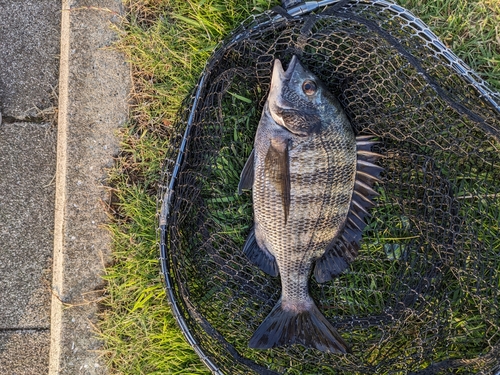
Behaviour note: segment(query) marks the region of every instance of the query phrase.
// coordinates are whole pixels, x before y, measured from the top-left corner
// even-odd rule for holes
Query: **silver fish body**
[[[312,268],[318,259],[325,260],[316,264],[318,279],[329,279],[347,266],[347,262],[338,254],[345,246],[337,240],[346,226],[353,203],[357,171],[357,141],[350,123],[338,102],[314,74],[305,69],[294,55],[285,72],[279,60],[275,60],[270,92],[255,136],[254,149],[242,172],[239,189],[252,188],[254,216],[254,227],[248,238],[243,250],[251,260],[269,274],[281,277],[282,292],[281,299],[251,338],[249,345],[254,348],[269,348],[297,343],[329,352],[348,352],[349,348],[337,331],[320,312],[309,294],[308,283]],[[325,252],[334,247],[338,252],[324,259]],[[362,223],[363,213],[357,216]]]

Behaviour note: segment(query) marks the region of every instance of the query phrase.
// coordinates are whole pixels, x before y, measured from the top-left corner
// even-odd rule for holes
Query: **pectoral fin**
[[[250,155],[245,164],[240,176],[240,181],[238,187],[238,194],[241,195],[243,189],[249,190],[252,189],[253,184],[254,180],[254,151],[253,149]]]
[[[267,153],[265,159],[265,167],[271,181],[281,196],[284,212],[285,224],[287,221],[290,204],[290,173],[289,169],[288,140],[284,138],[277,137],[272,139]]]

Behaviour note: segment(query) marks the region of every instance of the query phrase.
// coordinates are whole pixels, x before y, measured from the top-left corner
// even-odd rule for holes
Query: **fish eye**
[[[302,88],[303,92],[307,95],[312,95],[316,92],[317,88],[317,86],[315,82],[310,80],[307,80],[303,83]]]

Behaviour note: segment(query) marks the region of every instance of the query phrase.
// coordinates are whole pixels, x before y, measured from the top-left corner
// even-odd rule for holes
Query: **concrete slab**
[[[48,329],[46,330],[38,330],[0,331],[0,370],[2,374],[15,375],[40,375],[47,374],[48,370],[48,357],[49,347],[47,344],[50,339],[50,333]]]
[[[84,370],[84,374],[97,375],[108,373],[99,351],[99,342],[92,328],[97,319],[101,291],[104,286],[102,278],[105,263],[109,261],[111,249],[111,237],[102,225],[108,222],[105,206],[109,199],[109,193],[105,188],[107,172],[119,150],[116,131],[128,118],[128,95],[130,88],[130,70],[122,55],[108,47],[116,40],[117,34],[109,28],[112,22],[119,22],[122,9],[121,0],[64,0],[61,30],[61,50],[57,158],[55,229],[54,234],[53,291],[51,318],[51,342],[49,374],[77,374]]]
[[[107,374],[108,370],[100,355],[101,344],[93,328],[98,318],[99,302],[104,284],[101,277],[111,250],[110,235],[103,227],[107,220],[105,205],[109,198],[105,186],[107,171],[118,151],[116,129],[128,119],[128,94],[130,87],[130,70],[123,57],[109,47],[118,37],[110,28],[111,22],[119,22],[122,8],[119,0],[43,0],[0,0],[0,56],[0,112],[4,120],[0,127],[0,296],[0,374]],[[56,105],[60,106],[57,128],[41,119]],[[55,95],[57,85],[59,97]]]
[[[50,291],[54,220],[53,216],[55,192],[56,128],[50,124],[14,123],[0,125],[0,248],[2,252],[0,260],[0,294],[2,302],[0,306],[0,329],[44,328],[48,329],[50,325]]]
[[[9,118],[22,119],[38,115],[42,111],[57,105],[57,88],[59,64],[60,20],[61,5],[60,0],[0,0],[0,59],[0,109],[5,121],[13,120]]]

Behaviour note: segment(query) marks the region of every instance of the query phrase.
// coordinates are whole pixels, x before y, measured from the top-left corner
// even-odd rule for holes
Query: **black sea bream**
[[[238,189],[252,189],[254,217],[254,226],[243,249],[248,258],[268,274],[281,277],[282,291],[281,299],[255,332],[249,343],[249,347],[262,349],[297,343],[324,351],[346,353],[349,348],[337,331],[320,312],[309,294],[308,281],[313,265],[316,281],[324,282],[341,273],[356,256],[368,208],[372,205],[371,197],[377,194],[370,187],[381,169],[372,163],[379,155],[371,152],[372,141],[368,136],[356,138],[350,123],[338,102],[322,83],[293,56],[285,72],[279,59],[275,60],[270,90],[255,137],[254,148],[242,172]]]

